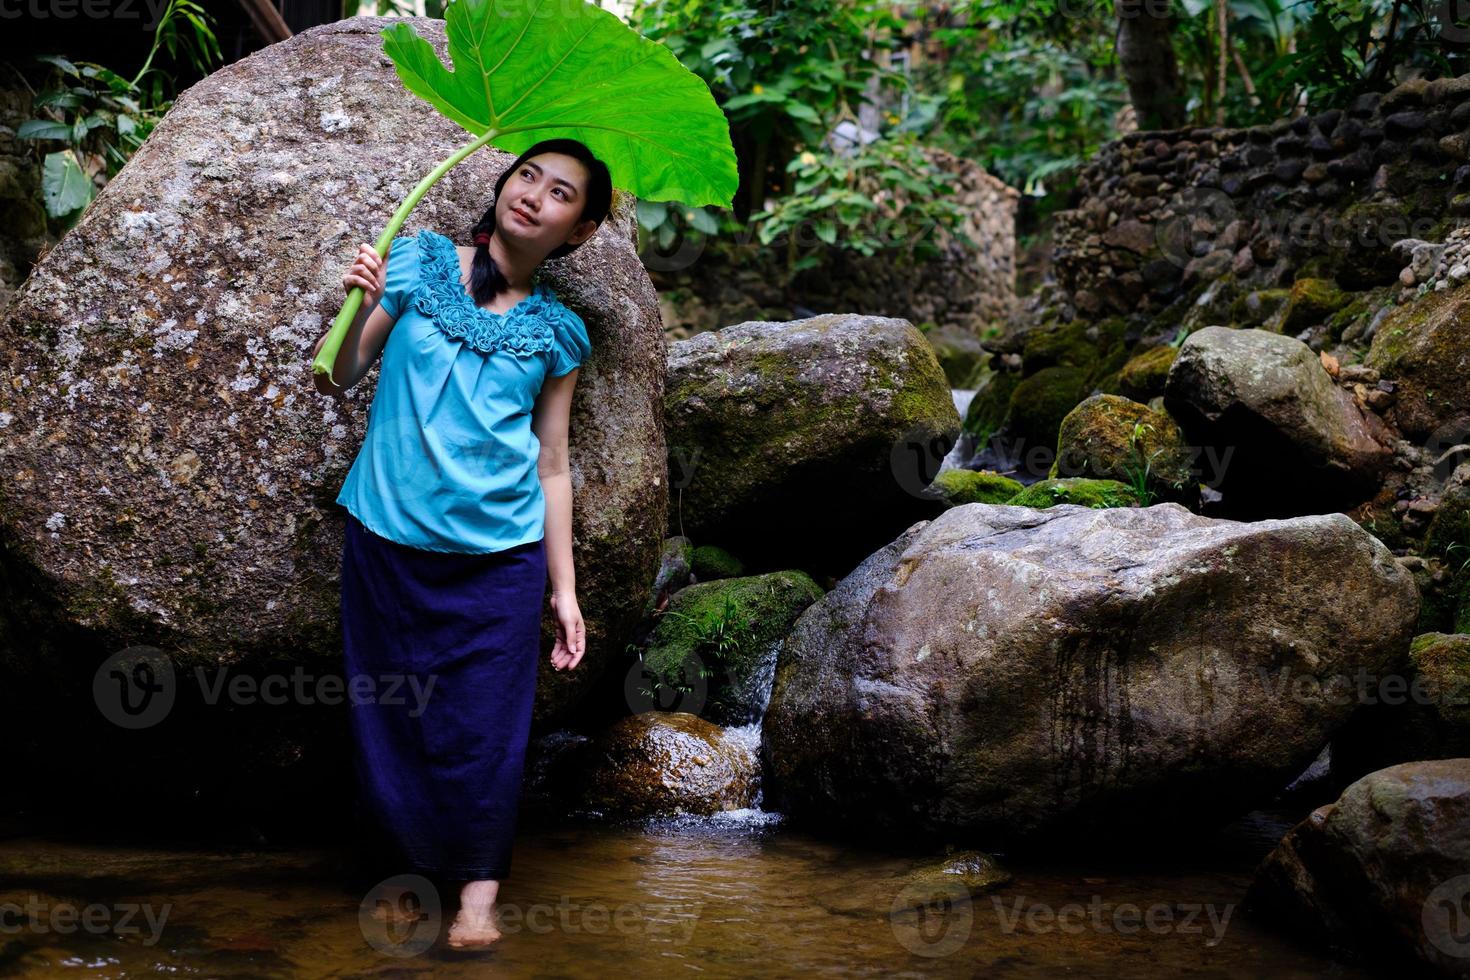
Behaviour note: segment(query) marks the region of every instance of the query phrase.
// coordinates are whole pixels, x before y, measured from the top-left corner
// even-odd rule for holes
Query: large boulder
[[[1391,411],[1394,424],[1410,439],[1424,440],[1445,426],[1459,438],[1470,431],[1470,333],[1465,326],[1470,317],[1470,284],[1431,293],[1393,311],[1377,327],[1365,363],[1395,383],[1396,400]],[[1449,442],[1438,448],[1449,449]]]
[[[403,18],[352,18],[311,29],[227,66],[182,93],[144,145],[30,275],[0,322],[0,526],[9,583],[35,597],[7,596],[12,663],[74,673],[89,717],[92,672],[109,653],[129,643],[153,643],[184,665],[340,671],[338,585],[345,512],[333,502],[361,442],[377,370],[340,400],[316,393],[310,371],[311,351],[345,299],[340,279],[362,241],[373,239],[422,177],[467,141],[466,132],[402,86],[382,49],[381,29]],[[624,198],[599,233],[576,253],[544,266],[558,296],[587,321],[594,347],[574,395],[570,437],[578,595],[588,628],[588,655],[577,672],[554,672],[543,656],[536,717],[545,725],[565,716],[625,647],[645,604],[667,522],[662,407],[666,355],[654,290],[634,248],[634,202]],[[513,155],[490,149],[470,157],[433,186],[401,232],[430,228],[459,240],[489,204],[488,190]],[[245,730],[229,739],[172,737],[170,748],[205,755],[208,769],[231,773],[260,747]],[[409,22],[448,61],[443,21],[412,17]],[[289,758],[338,769],[341,757],[321,758],[320,741],[307,737]],[[45,726],[14,726],[46,738],[75,719],[52,717]],[[36,688],[15,684],[11,694],[34,703]],[[154,766],[161,781],[188,764]],[[216,709],[197,716],[207,726],[227,714]],[[549,607],[542,640],[549,650],[553,637]],[[344,723],[317,710],[318,728]]]
[[[1309,935],[1332,944],[1361,950],[1401,970],[1413,959],[1444,976],[1470,977],[1470,937],[1465,932],[1464,911],[1470,898],[1470,758],[1409,762],[1374,772],[1348,786],[1336,802],[1319,808],[1289,833],[1263,863],[1246,899],[1252,910],[1298,936]]]
[[[1165,408],[1180,424],[1190,444],[1211,449],[1221,457],[1219,488],[1229,516],[1253,518],[1344,510],[1372,496],[1391,457],[1389,432],[1375,414],[1361,410],[1347,391],[1337,386],[1312,350],[1299,340],[1261,330],[1210,326],[1189,335],[1169,372],[1164,395]]]
[[[938,495],[925,493],[958,436],[961,423],[945,376],[923,334],[906,320],[866,315],[830,314],[786,322],[744,322],[670,344],[666,409],[672,532],[730,548],[754,572],[801,568],[814,574],[841,575],[904,528],[943,509]]]
[[[1341,514],[1247,523],[1207,518],[1167,502],[1147,508],[1090,509],[1067,504],[1043,510],[980,503],[955,507],[884,546],[802,614],[783,644],[763,729],[762,756],[770,805],[800,820],[862,835],[935,836],[975,833],[987,841],[1052,846],[1196,836],[1248,810],[1306,768],[1353,709],[1333,683],[1362,669],[1380,674],[1402,664],[1420,603],[1412,579],[1380,542]]]

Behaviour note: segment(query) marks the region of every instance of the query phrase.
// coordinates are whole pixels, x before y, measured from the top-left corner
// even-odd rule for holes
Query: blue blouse
[[[382,309],[395,320],[383,349],[378,383],[369,409],[366,435],[336,501],[378,536],[422,550],[485,554],[543,538],[545,502],[537,470],[539,441],[531,427],[531,410],[547,376],[560,377],[579,367],[592,352],[585,324],[535,273],[532,294],[502,315],[478,307],[462,283],[458,253],[449,238],[424,229],[415,237],[396,237],[389,249]]]

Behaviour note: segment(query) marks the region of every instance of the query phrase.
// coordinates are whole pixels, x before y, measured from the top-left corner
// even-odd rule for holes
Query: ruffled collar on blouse
[[[554,325],[562,309],[553,289],[533,276],[532,293],[503,314],[479,308],[460,281],[461,272],[457,250],[450,239],[426,228],[419,231],[421,281],[415,300],[417,309],[434,322],[449,336],[460,340],[477,350],[488,353],[503,350],[519,355],[531,355],[553,348],[555,337]]]

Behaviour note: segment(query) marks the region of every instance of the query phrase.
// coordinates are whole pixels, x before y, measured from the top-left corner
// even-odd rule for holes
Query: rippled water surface
[[[324,849],[237,851],[127,847],[35,838],[11,839],[0,845],[0,898],[5,914],[0,976],[451,977],[879,976],[1360,977],[1370,973],[1340,964],[1239,912],[1254,863],[1288,826],[1259,813],[1201,849],[1200,860],[1154,869],[1074,862],[1058,866],[1009,865],[1014,879],[993,891],[972,891],[957,882],[926,885],[912,874],[944,865],[942,857],[901,856],[819,840],[756,810],[716,818],[620,827],[594,825],[524,826],[501,895],[503,939],[489,951],[462,952],[442,943],[445,915],[434,915],[432,895],[417,923],[387,924],[363,911],[364,892],[347,886],[334,852]]]

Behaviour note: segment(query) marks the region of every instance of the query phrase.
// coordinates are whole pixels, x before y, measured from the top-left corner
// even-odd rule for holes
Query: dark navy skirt
[[[547,580],[544,538],[490,554],[454,554],[413,548],[374,534],[349,513],[342,559],[341,609],[346,680],[358,792],[355,809],[361,836],[394,852],[376,857],[442,882],[507,878],[535,694],[541,618]]]

